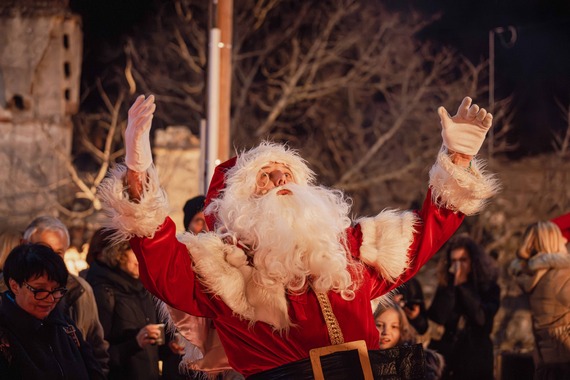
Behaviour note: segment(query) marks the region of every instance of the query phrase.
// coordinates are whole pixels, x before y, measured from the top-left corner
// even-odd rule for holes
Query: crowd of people
[[[36,217],[22,233],[6,231],[0,235],[0,288],[0,377],[14,379],[192,379],[205,377],[220,379],[492,379],[494,375],[492,324],[500,305],[497,263],[468,235],[455,233],[465,217],[480,212],[499,187],[496,179],[484,171],[477,155],[493,117],[466,97],[453,117],[442,107],[438,111],[442,128],[443,146],[431,170],[425,201],[419,211],[385,210],[372,217],[350,220],[350,203],[344,193],[316,184],[315,175],[296,151],[285,145],[265,142],[217,166],[207,195],[192,198],[184,205],[184,233],[178,235],[150,153],[149,131],[155,107],[153,97],[140,96],[131,107],[125,137],[125,164],[114,167],[99,190],[108,222],[91,237],[87,259],[89,267],[77,276],[69,273],[62,258],[70,244],[69,231],[59,219],[49,216]],[[529,226],[509,270],[528,297],[533,317],[535,378],[542,379],[570,378],[570,258],[566,246],[570,231],[570,215]],[[429,304],[415,275],[442,248],[435,295]],[[424,346],[419,339],[433,322],[441,328]]]

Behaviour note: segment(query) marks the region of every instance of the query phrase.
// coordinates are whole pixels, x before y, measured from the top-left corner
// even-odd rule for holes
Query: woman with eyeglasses
[[[90,346],[85,343],[81,334],[74,324],[62,311],[58,304],[67,291],[65,287],[68,275],[63,259],[47,246],[38,244],[26,244],[15,247],[10,253],[4,265],[4,280],[9,290],[3,293],[0,308],[0,379],[104,379],[105,377],[91,350]]]

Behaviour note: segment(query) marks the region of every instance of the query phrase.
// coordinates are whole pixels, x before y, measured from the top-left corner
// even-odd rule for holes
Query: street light
[[[494,116],[495,100],[494,96],[495,78],[495,35],[497,35],[503,47],[508,48],[513,47],[517,39],[517,32],[515,26],[508,26],[506,27],[498,27],[494,28],[489,31],[489,110]],[[489,161],[493,158],[494,131],[492,127],[489,131],[488,142],[488,155]],[[504,38],[507,33],[509,37],[508,41]]]

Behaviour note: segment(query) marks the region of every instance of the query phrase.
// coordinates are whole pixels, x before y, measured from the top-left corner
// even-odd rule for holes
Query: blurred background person
[[[22,379],[105,379],[103,371],[95,359],[90,346],[86,344],[81,333],[70,318],[65,315],[62,308],[56,307],[67,291],[66,287],[68,274],[64,261],[48,246],[41,244],[24,244],[16,247],[7,258],[4,268],[4,281],[9,290],[3,293],[0,308],[0,378],[13,380]]]
[[[527,228],[523,236],[521,245],[517,253],[517,257],[510,266],[511,273],[515,275],[517,282],[529,299],[535,340],[535,350],[533,356],[535,367],[535,379],[570,379],[570,258],[566,246],[567,241],[556,224],[547,221],[534,223]]]
[[[10,230],[5,230],[0,233],[0,272],[2,272],[4,263],[8,255],[12,250],[14,248],[20,244],[22,238],[21,233],[16,231]]]
[[[105,334],[105,338],[109,343],[110,364],[109,379],[156,380],[160,378],[159,371],[159,357],[158,346],[164,343],[164,332],[163,325],[158,324],[157,311],[152,296],[143,286],[139,279],[139,271],[138,262],[128,242],[113,244],[107,239],[113,231],[102,231],[102,235],[96,241],[103,246],[94,247],[94,242],[90,243],[94,249],[100,253],[92,263],[87,275],[87,281],[92,285],[97,303],[100,318]]]
[[[104,241],[104,239],[108,238],[109,233],[105,233],[105,228],[103,227],[96,230],[91,237],[89,241],[86,257],[85,259],[88,267],[80,272],[79,276],[86,279],[90,267],[96,259],[97,260],[103,248],[107,244]]]
[[[490,336],[493,326],[493,320],[499,308],[500,302],[500,289],[497,283],[498,269],[493,259],[487,255],[481,246],[468,236],[461,235],[450,240],[440,266],[438,287],[432,303],[428,311],[428,317],[435,322],[444,326],[445,330],[441,339],[432,339],[429,346],[444,356],[446,364],[443,379],[493,379],[494,358],[492,342]]]
[[[188,200],[185,204],[183,208],[184,216],[183,223],[185,230],[194,234],[197,234],[203,231],[208,231],[208,229],[203,211],[204,208],[205,196],[199,195]]]
[[[405,283],[399,286],[396,290],[397,294],[394,296],[394,300],[397,301],[404,312],[410,324],[415,330],[416,333],[420,335],[425,334],[429,326],[427,311],[425,304],[423,291],[420,283],[414,276]]]
[[[91,346],[96,359],[105,373],[108,371],[109,356],[107,352],[108,343],[103,339],[103,329],[99,321],[96,302],[91,286],[83,279],[70,273],[66,285],[67,291],[63,299],[62,304],[66,314],[71,318],[86,340]],[[47,245],[63,259],[70,244],[70,237],[66,226],[57,218],[50,216],[40,216],[33,220],[26,228],[23,233],[22,239],[23,243],[35,243]],[[4,281],[0,280],[0,291],[5,291]]]
[[[442,355],[435,351],[436,350],[427,349],[423,352],[425,352],[426,367],[426,371],[425,380],[437,380],[442,379],[445,366],[445,361]]]

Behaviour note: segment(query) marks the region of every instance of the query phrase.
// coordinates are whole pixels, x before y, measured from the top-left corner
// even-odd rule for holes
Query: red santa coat
[[[293,325],[288,333],[275,332],[272,326],[263,322],[257,322],[251,328],[249,321],[239,318],[221,299],[208,292],[197,278],[192,269],[192,261],[185,246],[176,239],[176,227],[169,217],[152,238],[132,238],[131,245],[139,261],[141,280],[147,289],[165,302],[182,311],[197,316],[212,318],[232,367],[246,376],[309,357],[309,349],[330,345],[327,328],[315,293],[311,290],[299,295],[286,295],[289,306],[289,316]],[[463,214],[434,206],[429,193],[419,214],[420,221],[409,251],[410,267],[392,283],[386,281],[371,267],[366,267],[361,285],[358,289],[354,300],[348,302],[335,292],[328,292],[329,299],[346,341],[365,340],[369,349],[378,349],[379,337],[372,314],[370,301],[390,291],[413,276],[456,230],[463,220]],[[350,250],[353,256],[359,260],[363,237],[361,229],[359,225],[347,231]]]
[[[101,186],[100,195],[109,218],[108,226],[118,230],[116,238],[128,238],[139,261],[141,280],[148,290],[173,307],[189,314],[212,319],[232,367],[246,376],[296,361],[307,358],[311,349],[330,345],[328,331],[315,293],[311,290],[299,295],[281,294],[274,298],[281,297],[290,321],[289,330],[278,330],[260,318],[253,324],[247,300],[240,288],[240,280],[224,285],[238,270],[228,265],[226,253],[213,250],[188,249],[192,244],[184,244],[177,240],[174,223],[167,217],[168,204],[154,168],[150,168],[142,197],[139,202],[131,202],[124,188],[125,166],[117,166]],[[364,339],[369,349],[378,349],[379,336],[373,319],[370,301],[397,287],[415,274],[457,229],[464,216],[479,212],[499,187],[492,175],[486,175],[476,159],[468,171],[454,165],[443,149],[430,173],[430,188],[421,211],[415,214],[385,211],[373,218],[362,219],[347,231],[347,241],[352,256],[363,263],[362,278],[353,300],[347,302],[337,293],[329,291],[328,296],[346,342]],[[210,273],[203,272],[202,263],[210,261],[211,255],[223,258],[215,265],[210,265]],[[200,235],[218,238],[218,246],[225,246],[214,233]]]

